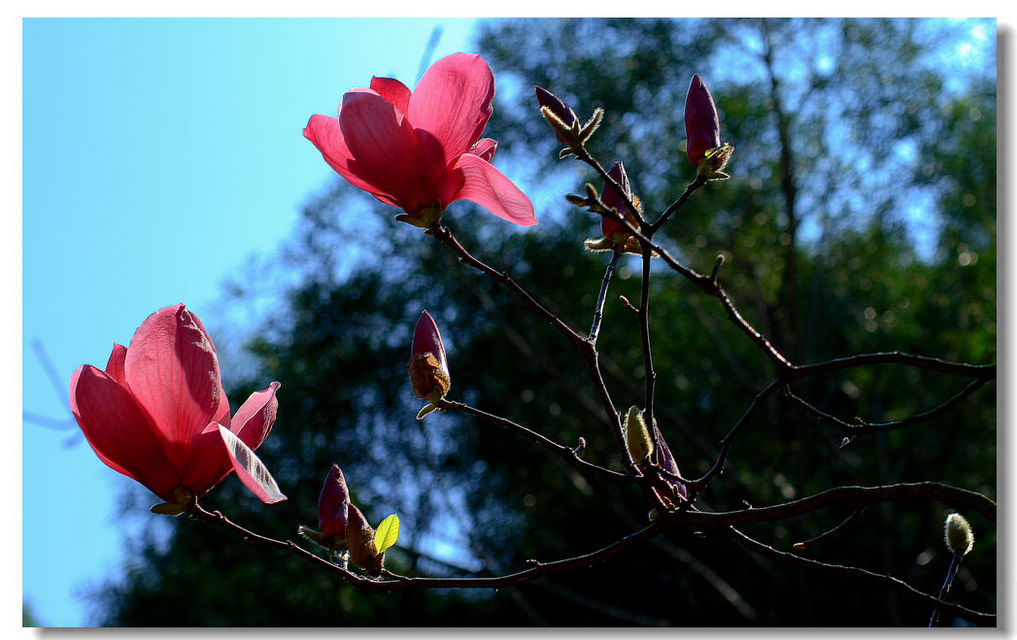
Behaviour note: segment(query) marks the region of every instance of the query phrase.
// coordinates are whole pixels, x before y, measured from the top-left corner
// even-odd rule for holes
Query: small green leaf
[[[388,516],[378,525],[375,536],[375,543],[376,555],[379,555],[387,549],[395,544],[398,538],[399,530],[399,517],[394,513]]]

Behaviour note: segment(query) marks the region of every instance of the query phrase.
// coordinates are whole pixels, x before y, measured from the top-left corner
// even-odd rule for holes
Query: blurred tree
[[[501,142],[497,163],[513,170],[536,203],[541,225],[525,234],[459,202],[445,221],[478,257],[503,266],[569,325],[588,328],[607,257],[582,251],[583,238],[599,235],[599,220],[568,206],[560,196],[599,179],[578,163],[557,162],[554,137],[536,109],[531,84],[545,86],[586,117],[598,105],[608,113],[590,148],[604,165],[623,159],[636,192],[651,210],[662,211],[695,174],[685,157],[681,111],[690,76],[701,72],[718,100],[724,139],[736,145],[730,181],[705,186],[664,229],[663,243],[691,267],[707,272],[719,252],[728,258],[719,275],[744,314],[796,363],[872,351],[897,350],[968,362],[995,361],[995,51],[969,73],[942,62],[971,24],[919,20],[525,20],[486,22],[478,41],[499,82],[499,99],[487,134]],[[280,255],[289,286],[245,345],[246,355],[221,348],[224,370],[243,360],[247,383],[230,392],[237,399],[270,378],[282,381],[278,425],[259,451],[290,500],[267,508],[250,499],[233,477],[202,501],[252,529],[279,538],[294,538],[297,523],[315,525],[317,493],[331,463],[339,463],[372,525],[394,510],[403,521],[399,544],[387,554],[391,568],[414,575],[493,575],[520,569],[528,558],[549,560],[593,550],[644,526],[650,505],[637,489],[580,472],[516,435],[458,413],[433,414],[419,423],[406,371],[412,329],[422,308],[430,310],[445,337],[452,377],[451,398],[509,418],[569,447],[585,438],[585,458],[620,470],[614,443],[577,350],[497,283],[459,265],[453,255],[416,229],[392,223],[392,211],[341,183],[308,203],[300,231]],[[492,592],[434,591],[369,596],[289,556],[260,551],[213,527],[179,518],[164,542],[150,531],[123,579],[105,586],[100,598],[108,625],[312,625],[924,625],[931,611],[884,592],[790,568],[747,552],[723,536],[677,528],[596,565]],[[788,398],[773,398],[739,437],[723,474],[700,499],[702,509],[727,510],[778,503],[835,486],[937,480],[995,496],[995,389],[990,383],[943,415],[905,429],[867,435],[840,449],[843,433]],[[670,271],[655,268],[650,308],[659,424],[687,477],[703,474],[716,460],[717,443],[774,375],[771,363],[725,317],[721,305]],[[948,565],[940,528],[950,505],[899,502],[873,506],[802,554],[892,575],[935,594]],[[792,391],[826,413],[876,422],[895,420],[931,409],[962,389],[966,381],[897,364],[831,373],[794,385]],[[610,291],[599,345],[608,386],[619,409],[642,402],[644,374],[638,323],[617,297],[639,300],[639,261],[623,257]],[[995,611],[995,531],[992,522],[968,513],[978,542],[963,566],[952,596],[974,610]],[[830,529],[850,513],[828,509],[784,522],[743,527],[746,532],[782,550]],[[232,307],[251,302],[265,276],[254,274],[233,286]]]

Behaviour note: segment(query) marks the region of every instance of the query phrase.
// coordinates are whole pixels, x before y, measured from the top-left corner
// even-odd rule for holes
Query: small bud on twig
[[[972,530],[970,525],[964,517],[957,513],[953,513],[947,516],[945,524],[945,537],[946,545],[954,555],[963,556],[970,552],[973,548],[974,538]]]

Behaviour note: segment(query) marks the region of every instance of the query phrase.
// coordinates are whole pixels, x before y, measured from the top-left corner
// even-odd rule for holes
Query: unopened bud
[[[578,118],[573,109],[555,95],[539,86],[535,86],[534,88],[541,112],[544,117],[554,129],[556,138],[565,145],[572,147],[577,142],[580,129]]]
[[[622,162],[618,160],[607,173],[621,188],[621,193],[610,182],[605,181],[601,199],[604,205],[614,210],[634,227],[638,229],[638,214],[640,207],[639,199],[633,195],[628,177]],[[616,243],[622,243],[631,236],[631,232],[617,220],[608,215],[602,215],[602,231],[605,237],[610,239]]]
[[[957,513],[953,513],[947,516],[945,524],[945,537],[946,545],[954,555],[963,556],[970,552],[973,546],[974,540],[973,532],[969,523],[964,517]]]
[[[687,154],[690,161],[696,167],[699,174],[711,180],[722,180],[730,177],[722,172],[730,158],[735,147],[721,142],[718,113],[712,96],[698,73],[693,76],[687,96],[685,108],[685,120],[687,139]]]
[[[630,454],[633,460],[638,463],[648,458],[654,449],[642,412],[637,407],[633,406],[629,410],[625,420],[626,443]]]
[[[319,496],[319,530],[326,536],[344,537],[346,533],[350,496],[342,471],[338,465],[333,464],[328,473]]]
[[[376,575],[380,573],[384,558],[384,552],[378,554],[374,543],[375,531],[369,524],[359,508],[350,504],[347,528],[347,536],[350,558],[352,562],[369,573]]]
[[[450,381],[445,350],[438,328],[429,313],[425,310],[421,315],[416,326],[412,343],[411,356],[408,366],[413,390],[417,398],[424,398],[436,402],[446,395],[450,388]]]

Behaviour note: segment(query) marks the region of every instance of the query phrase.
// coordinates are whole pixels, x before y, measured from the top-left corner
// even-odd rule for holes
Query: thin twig
[[[653,363],[649,329],[649,293],[652,251],[648,246],[644,244],[642,258],[641,300],[639,311],[640,334],[643,354],[645,391],[644,392],[644,416],[647,426],[652,428],[654,421],[653,409],[656,374]]]
[[[639,482],[643,481],[639,476],[623,474],[589,462],[579,457],[574,449],[557,443],[530,429],[505,418],[485,412],[461,402],[442,399],[437,404],[441,410],[459,411],[464,412],[520,434],[535,443],[559,455],[578,469],[588,471],[622,481]]]
[[[982,626],[996,626],[996,615],[974,611],[959,605],[943,601],[920,591],[897,578],[889,575],[876,573],[856,567],[830,564],[780,551],[750,537],[731,526],[728,530],[735,541],[750,551],[793,566],[836,576],[840,578],[857,580],[895,592],[915,602],[935,606]]]
[[[684,205],[694,191],[707,183],[707,179],[704,175],[697,174],[696,179],[688,185],[682,195],[665,210],[650,226],[648,235],[651,237],[669,218],[677,209]]]
[[[972,381],[961,391],[946,401],[928,411],[895,421],[881,423],[862,421],[851,423],[845,421],[821,410],[789,391],[786,392],[786,397],[800,405],[809,413],[817,418],[833,424],[854,436],[871,432],[887,431],[906,427],[932,418],[944,413],[972,394],[987,382],[983,379],[977,379]]]
[[[426,231],[454,251],[460,262],[476,269],[495,279],[519,296],[539,315],[546,320],[561,333],[577,344],[585,342],[583,338],[578,332],[567,325],[562,319],[539,303],[533,296],[514,280],[507,271],[500,271],[490,266],[478,259],[468,252],[447,227],[442,225]]]
[[[794,543],[792,546],[795,550],[800,551],[831,535],[841,529],[862,512],[864,507],[852,511],[847,517],[834,527],[811,538],[800,542]]]
[[[603,278],[594,313],[592,325],[588,340],[591,344],[596,345],[603,315],[603,310],[608,290],[617,262],[622,254],[618,251],[614,251]]]
[[[995,524],[997,516],[997,504],[983,494],[937,482],[919,482],[874,486],[840,486],[789,502],[763,507],[755,507],[729,512],[714,512],[692,511],[679,515],[668,516],[678,522],[699,527],[713,527],[770,522],[801,516],[827,507],[848,505],[859,508],[876,503],[894,501],[938,501],[960,510],[974,511]]]
[[[194,518],[224,526],[239,534],[247,541],[293,553],[314,564],[344,578],[361,590],[372,593],[441,588],[478,589],[496,589],[528,581],[534,578],[582,566],[588,566],[610,557],[623,550],[658,534],[663,528],[663,518],[647,526],[606,546],[585,554],[549,562],[529,561],[530,568],[515,573],[491,577],[455,578],[407,577],[385,571],[385,579],[363,576],[331,563],[288,540],[281,541],[256,534],[231,521],[219,512],[209,512],[195,503],[188,512]]]

